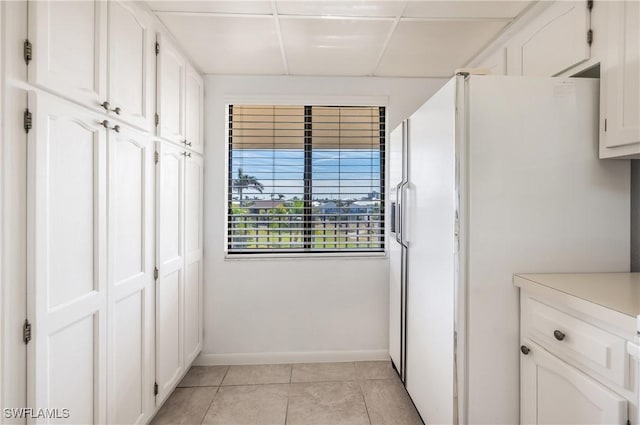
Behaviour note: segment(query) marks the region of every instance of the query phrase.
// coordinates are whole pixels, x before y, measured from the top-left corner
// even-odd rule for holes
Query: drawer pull
[[[554,333],[553,332],[555,338],[559,341],[563,341],[566,335],[562,332],[559,330],[555,330]]]
[[[530,351],[530,350],[527,346],[523,345],[520,347],[520,351],[525,355],[528,355]]]

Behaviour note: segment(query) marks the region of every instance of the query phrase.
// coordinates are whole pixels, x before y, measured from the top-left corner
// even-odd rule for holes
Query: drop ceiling
[[[384,77],[449,77],[455,69],[463,66],[497,36],[530,5],[531,1],[416,1],[373,1],[369,0],[347,1],[326,0],[322,1],[229,1],[147,1],[149,5],[201,71],[206,74],[251,75],[375,76]]]

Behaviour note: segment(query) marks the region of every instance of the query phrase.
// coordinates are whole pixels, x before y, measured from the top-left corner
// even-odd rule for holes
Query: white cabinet
[[[182,143],[185,139],[185,91],[186,59],[167,37],[160,33],[157,37],[158,46],[157,63],[157,93],[158,135],[164,139],[177,143]]]
[[[35,408],[68,408],[72,416],[66,423],[106,423],[107,377],[107,183],[106,130],[95,115],[51,96],[29,92],[29,106],[34,118],[34,125],[28,136],[28,230],[28,291],[30,295],[27,311],[33,331],[33,339],[27,346],[28,366],[27,370],[28,406]]]
[[[154,144],[150,136],[122,126],[118,132],[110,130],[107,137],[109,190],[108,195],[108,318],[108,379],[109,385],[107,423],[122,424],[140,424],[146,422],[154,408],[153,392],[155,351],[153,347],[154,325],[154,267],[155,263],[153,218],[154,214]]]
[[[151,130],[153,121],[153,89],[155,33],[149,16],[136,3],[117,0],[103,1],[97,0],[80,2],[68,1],[30,1],[29,6],[29,35],[33,58],[28,68],[29,82],[61,96],[113,116],[144,130]]]
[[[153,127],[155,107],[154,103],[155,47],[155,32],[148,16],[135,2],[116,0],[111,0],[108,4],[108,63],[107,102],[106,109],[119,118],[143,130],[150,131]]]
[[[203,162],[201,158],[170,143],[160,142],[157,147],[158,152],[156,202],[158,277],[156,288],[156,380],[158,384],[157,402],[162,402],[173,389],[202,348],[202,230]]]
[[[96,109],[106,100],[106,70],[107,60],[106,27],[107,3],[101,0],[85,1],[45,1],[31,0],[29,4],[28,36],[32,46],[33,58],[28,67],[28,79],[30,83],[50,90],[59,95]]]
[[[185,148],[199,153],[203,153],[203,114],[204,84],[202,78],[167,37],[158,33],[157,83],[158,135],[164,139],[180,145]]]
[[[185,139],[184,144],[190,149],[199,153],[203,153],[203,113],[204,85],[202,77],[198,73],[191,65],[187,64],[186,72],[185,95]]]
[[[587,39],[587,33],[590,28],[589,10],[586,1],[565,1],[557,2],[544,11],[530,30],[512,49],[518,48],[521,61],[521,75],[530,76],[550,76],[558,74],[590,58],[590,46]]]
[[[621,157],[631,157],[640,158],[640,2],[632,0],[605,3],[608,14],[606,34],[606,56],[602,58],[601,67],[601,129],[600,158]]]
[[[570,424],[610,424],[625,425],[627,420],[627,401],[623,398],[588,376],[544,350],[543,348],[529,340],[525,340],[522,347],[523,353],[521,357],[521,424],[553,425]]]

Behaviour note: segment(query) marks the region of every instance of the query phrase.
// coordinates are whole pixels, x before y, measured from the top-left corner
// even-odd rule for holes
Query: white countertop
[[[569,273],[565,274],[522,274],[514,275],[514,284],[519,287],[525,288],[531,285],[541,285],[602,306],[635,318],[640,317],[640,273]]]

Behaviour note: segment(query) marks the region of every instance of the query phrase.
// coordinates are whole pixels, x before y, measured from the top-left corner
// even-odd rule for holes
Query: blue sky
[[[380,192],[379,182],[380,176],[380,152],[371,150],[339,150],[315,149],[312,154],[314,199],[361,199],[373,191]],[[262,199],[270,199],[272,194],[283,194],[288,200],[295,196],[302,197],[303,189],[304,154],[302,150],[276,149],[272,150],[260,149],[233,150],[232,167],[234,179],[237,175],[238,169],[242,167],[243,173],[256,177],[265,187],[262,195],[254,190],[245,190],[245,196],[250,198],[257,196]]]

